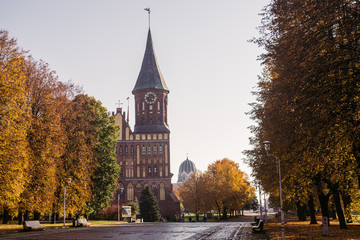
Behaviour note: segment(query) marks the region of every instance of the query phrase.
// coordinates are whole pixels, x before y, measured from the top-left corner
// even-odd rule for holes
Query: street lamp
[[[277,161],[279,177],[279,181],[280,195],[280,200],[281,218],[281,223],[282,235],[282,239],[285,239],[284,226],[284,218],[283,205],[282,194],[281,177],[280,163],[280,159],[275,156],[276,155],[269,154],[270,150],[271,141],[264,141],[263,144],[268,157],[274,157]]]
[[[119,208],[120,196],[123,192],[124,188],[122,186],[120,189],[120,193],[118,193],[118,207],[117,205],[118,211],[118,221],[120,221],[120,213]]]
[[[65,184],[64,191],[64,222],[63,226],[65,227],[65,222],[66,218],[65,220],[66,212],[66,186]],[[70,178],[67,179],[69,186],[70,184],[72,179]]]

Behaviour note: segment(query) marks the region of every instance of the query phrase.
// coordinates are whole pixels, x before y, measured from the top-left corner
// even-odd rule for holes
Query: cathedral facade
[[[146,186],[150,186],[159,203],[160,211],[162,216],[172,218],[180,212],[180,203],[173,191],[173,186],[170,181],[173,175],[170,171],[170,132],[167,120],[167,96],[170,92],[161,74],[156,58],[153,47],[151,33],[149,28],[147,39],[146,47],[141,69],[134,88],[132,92],[135,98],[135,125],[133,131],[129,125],[128,116],[121,108],[117,108],[115,115],[115,119],[116,123],[120,128],[117,144],[117,161],[121,168],[117,193],[121,203],[132,201],[139,201],[141,192]]]

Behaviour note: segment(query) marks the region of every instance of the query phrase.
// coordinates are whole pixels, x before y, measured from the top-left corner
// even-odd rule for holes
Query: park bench
[[[257,226],[259,223],[260,219],[256,217],[254,218],[254,222],[251,222],[252,227],[253,226]]]
[[[264,221],[263,220],[259,220],[258,225],[252,226],[253,233],[254,232],[262,232],[263,230],[264,225]]]
[[[78,225],[80,227],[87,227],[91,225],[91,223],[88,223],[86,219],[77,219]]]
[[[40,225],[40,221],[36,220],[31,220],[33,221],[25,221],[23,225],[25,231],[26,230],[28,231],[33,230],[42,230],[46,227],[42,225]]]

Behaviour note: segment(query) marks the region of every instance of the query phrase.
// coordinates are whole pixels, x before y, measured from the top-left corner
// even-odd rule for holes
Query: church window
[[[125,155],[128,155],[128,146],[125,146]]]
[[[143,145],[142,150],[142,155],[145,155],[146,151],[145,153],[145,145]]]
[[[169,167],[165,166],[165,175],[167,178],[168,174],[168,168]]]
[[[159,154],[162,154],[162,145],[159,145]]]
[[[153,154],[156,154],[157,150],[157,146],[155,145],[154,144]]]
[[[139,183],[137,183],[136,186],[136,188],[141,188],[141,184]]]
[[[151,187],[152,189],[152,191],[155,197],[158,198],[157,190],[157,186],[156,183],[153,183]]]
[[[134,189],[132,184],[130,182],[127,187],[127,200],[129,201],[133,201],[134,199]]]
[[[120,150],[119,148],[120,154],[121,156],[123,153],[123,148],[121,144],[120,146]]]
[[[141,167],[137,166],[137,177],[140,177],[140,168]]]
[[[148,145],[148,155],[152,154],[151,153],[151,147],[152,146]]]
[[[164,183],[160,183],[160,200],[165,200],[165,187]]]
[[[142,109],[144,112],[145,108],[145,102],[142,102]]]
[[[154,176],[157,176],[157,166],[154,166]]]
[[[160,102],[158,100],[157,105],[158,110],[160,110]]]
[[[143,167],[143,177],[147,176],[146,175],[146,169],[145,168],[147,167]]]
[[[131,146],[131,155],[134,155],[134,146]]]
[[[120,168],[120,177],[123,177],[123,168]]]
[[[160,172],[159,170],[159,175],[161,178],[163,174],[162,170],[162,166],[159,167]]]
[[[151,166],[148,166],[148,176],[151,176]]]

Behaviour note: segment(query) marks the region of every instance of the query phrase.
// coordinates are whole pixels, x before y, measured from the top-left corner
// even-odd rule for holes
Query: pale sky
[[[130,97],[130,124],[133,130],[134,120],[134,98],[131,92],[136,82],[140,69],[145,49],[148,27],[148,15],[144,8],[151,7],[151,30],[155,52],[161,72],[169,89],[168,120],[171,132],[170,143],[172,182],[177,182],[179,166],[187,157],[195,163],[197,169],[204,171],[210,163],[226,157],[239,163],[241,169],[250,175],[251,169],[243,163],[243,150],[249,149],[250,125],[254,124],[245,113],[251,109],[248,104],[256,100],[251,93],[256,86],[262,67],[256,57],[264,51],[248,40],[259,35],[257,28],[261,23],[261,16],[257,15],[270,0],[57,0],[0,0],[0,28],[8,30],[11,37],[15,37],[22,48],[29,51],[35,59],[43,59],[56,71],[61,81],[71,81],[83,87],[84,91],[102,102],[109,111],[115,111],[117,101],[124,102],[123,109],[127,107],[126,97]]]

